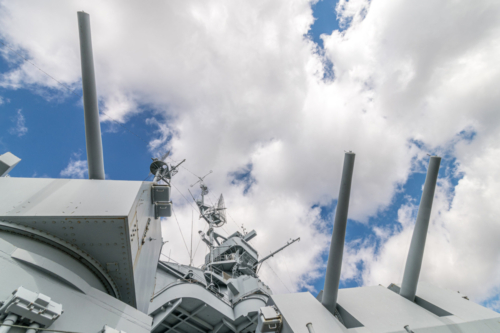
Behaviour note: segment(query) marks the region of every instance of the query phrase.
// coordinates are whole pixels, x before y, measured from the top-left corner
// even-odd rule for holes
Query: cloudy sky
[[[124,2],[120,1],[1,1],[0,12],[0,154],[8,150],[23,159],[10,175],[19,177],[87,178],[78,35],[76,12],[80,9],[90,13],[100,109],[106,174],[108,179],[143,180],[148,176],[150,158],[171,151],[168,163],[188,159],[174,181],[175,216],[163,222],[164,254],[186,264],[192,252],[195,264],[200,264],[207,250],[196,233],[206,227],[194,211],[188,190],[199,196],[196,178],[214,170],[206,179],[212,201],[224,193],[230,219],[220,233],[255,229],[259,235],[251,243],[264,255],[294,237],[302,240],[263,265],[261,275],[277,293],[309,289],[314,294],[322,289],[326,259],[345,151],[352,150],[356,156],[341,287],[400,283],[430,154],[443,156],[420,280],[461,292],[476,301],[500,312],[500,204],[500,112],[500,1],[469,1],[385,1],[229,0]]]

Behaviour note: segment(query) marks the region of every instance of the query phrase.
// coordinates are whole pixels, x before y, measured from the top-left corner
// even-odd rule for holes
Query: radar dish
[[[164,174],[168,173],[169,169],[167,164],[164,162],[160,160],[155,160],[151,163],[150,168],[150,170],[151,174],[156,175],[156,173],[159,171],[157,170],[161,170],[160,174]]]
[[[223,196],[221,193],[217,206],[217,211],[218,211],[221,222],[224,223],[226,222],[226,209]]]

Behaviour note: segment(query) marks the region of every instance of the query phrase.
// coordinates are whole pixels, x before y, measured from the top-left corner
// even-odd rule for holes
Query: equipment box
[[[281,331],[282,321],[281,316],[275,308],[271,306],[267,306],[269,307],[264,307],[260,308],[257,327],[256,328],[256,333],[278,333]]]
[[[166,185],[152,185],[151,190],[151,196],[152,204],[156,203],[157,202],[169,202],[170,200],[170,192],[171,190],[170,186]]]
[[[170,217],[172,214],[172,203],[170,202],[155,202],[155,218],[164,217]]]

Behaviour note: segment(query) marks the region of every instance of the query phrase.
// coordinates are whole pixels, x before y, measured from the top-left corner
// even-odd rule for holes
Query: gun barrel
[[[89,13],[81,12],[77,12],[78,20],[81,57],[82,77],[83,97],[85,124],[86,141],[88,168],[89,179],[105,179],[102,144],[98,105],[92,47]]]
[[[344,245],[350,195],[353,171],[355,158],[355,154],[348,151],[345,155],[342,175],[336,211],[332,237],[326,271],[325,282],[322,299],[322,304],[333,314],[335,314],[338,294]]]
[[[400,295],[414,302],[422,262],[432,206],[438,175],[441,157],[433,156],[430,159],[426,178],[414,230],[406,263]]]

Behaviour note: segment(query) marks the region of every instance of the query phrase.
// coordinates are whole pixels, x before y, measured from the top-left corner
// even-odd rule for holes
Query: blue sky
[[[460,180],[469,177],[463,184],[482,183],[482,176],[471,171],[483,162],[495,159],[477,155],[484,146],[494,155],[496,118],[490,107],[477,100],[495,100],[480,80],[455,91],[445,85],[450,82],[470,83],[459,76],[471,76],[450,65],[470,54],[496,54],[482,50],[478,36],[489,35],[479,30],[475,38],[457,45],[436,18],[432,32],[437,44],[452,43],[429,55],[425,52],[432,40],[424,29],[414,29],[410,18],[429,13],[425,8],[372,8],[369,1],[359,1],[360,7],[349,7],[349,2],[344,2],[340,15],[335,11],[336,1],[322,0],[312,5],[313,24],[299,36],[292,36],[293,28],[309,20],[308,4],[302,5],[300,12],[290,14],[295,20],[280,17],[289,7],[262,18],[272,27],[248,34],[238,21],[246,22],[245,11],[231,8],[218,12],[216,7],[204,8],[212,15],[194,20],[160,28],[160,24],[175,24],[177,18],[166,22],[146,18],[145,22],[156,22],[151,29],[159,33],[151,44],[142,45],[139,37],[130,37],[137,44],[130,50],[128,36],[96,34],[105,30],[97,8],[92,12],[95,53],[98,89],[102,92],[100,107],[127,121],[121,126],[107,120],[101,124],[106,177],[115,180],[143,180],[148,176],[151,157],[160,153],[158,149],[152,151],[146,142],[167,137],[160,144],[161,149],[173,149],[176,160],[188,157],[186,168],[200,174],[215,169],[210,179],[226,184],[217,188],[237,197],[233,202],[233,214],[267,238],[264,222],[252,222],[246,218],[263,219],[259,212],[271,214],[283,223],[295,218],[292,230],[275,242],[282,243],[300,231],[304,246],[312,248],[310,256],[326,259],[325,245],[331,231],[343,149],[352,149],[358,154],[355,172],[363,182],[353,202],[347,231],[349,278],[341,282],[341,287],[354,287],[383,279],[382,283],[395,282],[404,262],[391,245],[409,236],[411,226],[399,221],[406,208],[415,215],[425,177],[426,154],[442,154],[440,196],[436,211],[436,226],[445,225],[429,243],[433,248],[458,225],[452,204],[456,193],[461,199]],[[79,61],[66,63],[64,56],[53,62],[30,43],[42,39],[35,33],[20,36],[4,27],[1,41],[14,47],[56,78],[76,88],[74,95],[61,87],[48,88],[47,79],[21,80],[17,90],[6,84],[0,85],[0,153],[9,151],[23,159],[11,173],[12,177],[61,177],[61,172],[72,162],[86,159],[83,112],[79,77],[68,73],[79,70]],[[324,267],[305,256],[306,267],[281,267],[278,258],[270,263],[282,278],[272,285],[279,289],[291,272],[291,288],[319,292],[323,285]],[[471,286],[470,280],[456,281],[432,262],[423,278],[434,278],[439,285],[456,287]],[[492,281],[487,287],[466,289],[484,303],[498,310],[497,283]],[[48,52],[71,49],[78,36],[71,31],[55,40],[44,40]],[[0,57],[0,72],[3,76],[18,69],[24,62],[3,47],[5,57]],[[122,112],[110,107],[117,91],[131,99],[124,102],[129,108]],[[466,257],[459,249],[473,241],[450,245],[455,252],[443,254],[455,258]],[[300,156],[304,169],[284,171],[296,155]],[[181,187],[193,182],[193,176],[184,170],[177,184]],[[11,7],[12,16],[23,25],[23,11]],[[282,261],[296,259],[300,250],[290,249]],[[379,21],[364,17],[371,11],[388,18]],[[344,20],[345,39],[334,32],[339,29],[339,17]],[[180,219],[189,219],[191,212],[178,207]],[[493,265],[486,263],[479,268],[490,274],[496,269]],[[320,277],[305,278],[309,269],[320,273]],[[45,26],[40,29],[47,37],[55,27]],[[482,210],[493,216],[495,207],[487,206]],[[67,8],[60,15],[74,15],[74,8]],[[274,200],[281,209],[277,211],[266,203]],[[139,53],[153,45],[166,48]],[[223,15],[230,11],[237,19],[233,22]],[[311,120],[313,130],[299,127]],[[312,40],[316,47],[302,41],[303,35]],[[266,251],[277,246],[258,243]],[[464,262],[452,269],[461,269],[472,262]],[[131,74],[127,71],[136,67],[141,69]],[[380,230],[389,233],[383,237],[377,234]],[[322,164],[329,165],[325,170],[316,167]],[[310,70],[319,63],[324,68]],[[379,22],[390,22],[390,29]],[[270,30],[277,32],[268,40]],[[484,73],[474,67],[472,73]],[[266,112],[255,116],[260,108]],[[314,80],[323,81],[311,87]],[[295,193],[287,199],[284,193]],[[279,175],[271,169],[283,170]]]
[[[67,93],[51,96],[54,92],[44,91],[37,94],[27,89],[21,89],[15,90],[2,88],[0,93],[4,101],[0,115],[0,125],[3,134],[0,143],[3,151],[10,151],[23,160],[10,174],[14,177],[30,177],[35,176],[57,178],[75,154],[84,159],[86,154],[83,112],[81,98]],[[136,180],[143,180],[148,174],[151,155],[146,144],[133,135],[115,124],[104,123],[102,127],[102,133],[106,175],[111,179]],[[147,112],[130,119],[127,128],[147,140],[155,137],[154,128],[150,128],[145,122]],[[12,131],[17,125],[18,113],[19,109],[25,120],[26,133],[21,135]],[[0,59],[1,72],[9,71],[9,65],[4,59]],[[81,96],[81,89],[76,92]]]

